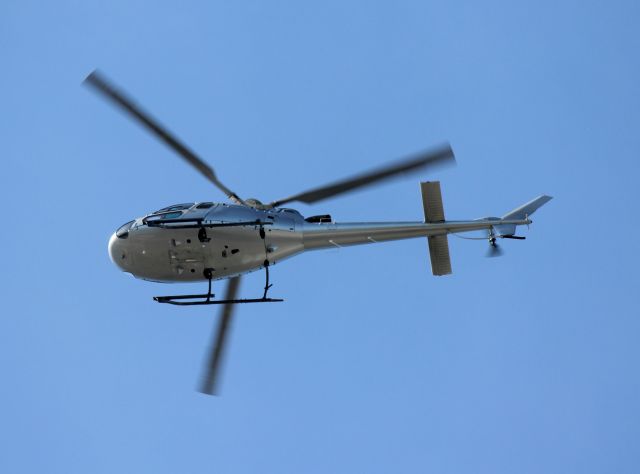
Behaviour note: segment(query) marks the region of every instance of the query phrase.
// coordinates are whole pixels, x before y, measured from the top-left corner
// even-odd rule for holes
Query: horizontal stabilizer
[[[422,196],[425,220],[426,223],[440,223],[445,221],[440,184],[437,180],[433,182],[424,182],[420,183]],[[428,242],[432,271],[433,275],[441,276],[452,273],[447,234],[432,236],[427,238]]]
[[[440,184],[438,180],[433,182],[421,182],[421,192],[422,194],[425,222],[429,223],[444,222],[445,220]]]
[[[431,265],[433,275],[439,276],[451,274],[452,272],[447,235],[428,236],[428,241]]]

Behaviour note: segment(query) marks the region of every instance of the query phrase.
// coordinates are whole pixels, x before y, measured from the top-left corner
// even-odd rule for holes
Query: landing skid
[[[212,269],[205,269],[205,276],[208,280],[208,294],[158,296],[153,297],[154,301],[161,303],[183,306],[200,305],[238,304],[247,303],[258,303],[283,302],[283,299],[276,299],[267,297],[268,290],[273,286],[269,281],[269,263],[266,259],[264,263],[266,278],[263,296],[261,298],[245,299],[213,300],[212,285],[213,273]],[[196,301],[180,301],[182,300],[198,300]]]
[[[214,295],[204,294],[199,295],[186,295],[164,296],[157,296],[152,298],[157,302],[183,306],[198,305],[232,304],[251,303],[283,302],[283,299],[266,298],[246,299],[220,300],[213,300],[209,298]],[[184,300],[186,299],[202,299],[199,301],[177,301],[180,300]]]

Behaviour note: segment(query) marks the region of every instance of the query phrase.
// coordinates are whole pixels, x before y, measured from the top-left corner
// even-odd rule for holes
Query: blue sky
[[[636,473],[640,464],[640,407],[637,219],[640,137],[639,7],[636,2],[306,2],[36,2],[8,0],[0,5],[2,164],[0,191],[7,212],[2,239],[4,269],[0,277],[4,299],[0,328],[0,471],[14,473],[211,472],[224,473],[428,472],[451,473]],[[419,179],[441,179],[447,217],[454,219],[499,215],[543,192],[556,198],[537,213],[526,240],[504,242],[505,257],[486,260],[484,243],[450,238],[453,276],[431,277],[424,239],[312,253],[273,267],[273,295],[286,298],[283,304],[242,307],[234,324],[220,398],[205,397],[194,390],[216,315],[210,308],[174,308],[153,303],[152,295],[202,289],[199,285],[174,287],[135,280],[112,266],[106,251],[109,235],[128,219],[176,202],[223,199],[218,191],[132,122],[79,84],[98,66],[211,163],[226,183],[242,195],[272,200],[449,140],[457,154],[457,167],[298,209],[305,214],[330,213],[339,221],[421,219]],[[263,276],[254,274],[243,281],[243,296],[258,294]]]

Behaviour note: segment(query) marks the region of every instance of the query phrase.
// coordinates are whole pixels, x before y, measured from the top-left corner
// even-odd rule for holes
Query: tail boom
[[[421,183],[425,222],[311,223],[304,223],[302,230],[303,249],[308,250],[347,246],[423,237],[428,239],[432,271],[433,275],[445,275],[451,273],[451,266],[447,235],[487,229],[487,235],[511,238],[515,238],[515,230],[517,226],[531,224],[530,215],[550,200],[550,196],[542,195],[507,213],[502,218],[492,217],[467,221],[449,221],[445,219],[439,182]]]
[[[306,224],[303,229],[303,241],[304,249],[308,250],[355,245],[423,237],[436,236],[487,229],[500,224],[527,225],[532,221],[526,219],[508,220],[499,219],[495,220],[482,219],[469,221],[447,221],[439,223],[407,222],[390,222],[311,224]]]

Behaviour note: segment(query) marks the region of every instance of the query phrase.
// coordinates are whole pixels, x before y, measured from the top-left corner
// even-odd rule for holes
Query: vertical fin
[[[502,219],[508,220],[513,219],[524,219],[533,214],[537,209],[545,204],[550,201],[553,197],[546,195],[542,195],[513,210],[503,216]]]
[[[421,189],[425,220],[426,223],[431,223],[444,222],[445,218],[442,200],[440,184],[437,180],[433,182],[421,182]],[[452,273],[448,242],[448,238],[446,234],[431,236],[427,237],[429,249],[432,271],[433,275],[440,276]]]

